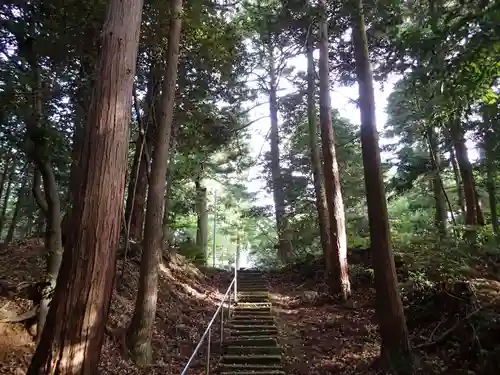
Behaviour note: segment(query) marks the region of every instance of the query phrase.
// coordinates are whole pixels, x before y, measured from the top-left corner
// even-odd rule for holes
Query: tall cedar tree
[[[397,278],[393,254],[390,242],[390,234],[388,218],[387,204],[383,180],[380,155],[375,117],[375,103],[372,73],[369,61],[368,46],[363,11],[363,6],[361,0],[354,0],[354,8],[352,12],[352,35],[359,92],[361,127],[361,138],[369,222],[371,246],[375,275],[376,301],[376,310],[378,317],[382,342],[381,349],[381,364],[402,374],[411,373],[412,364],[410,346],[402,302],[397,287]]]
[[[347,299],[351,293],[348,273],[347,254],[347,240],[345,222],[345,217],[338,165],[336,157],[335,144],[331,112],[329,76],[328,26],[327,17],[327,0],[320,0],[318,5],[320,14],[319,27],[320,32],[319,45],[320,56],[319,60],[320,100],[320,122],[324,168],[324,175],[329,218],[332,270],[329,276],[329,283],[332,293],[341,295],[343,299]]]
[[[101,48],[96,70],[97,75],[84,131],[81,159],[81,172],[72,219],[74,230],[70,233],[65,250],[54,296],[40,341],[28,370],[27,375],[47,375],[51,374],[66,375],[96,375],[111,297],[123,206],[131,107],[132,90],[135,73],[143,2],[139,0],[110,0],[101,36]]]
[[[169,158],[171,130],[173,120],[181,30],[182,0],[174,0],[171,4],[172,10],[168,46],[168,52],[161,101],[161,109],[152,158],[151,177],[147,200],[142,258],[140,271],[139,286],[134,313],[127,334],[127,344],[135,362],[140,365],[148,365],[152,360],[152,354],[151,341],[157,305],[158,283],[158,269],[163,247],[163,214],[166,176]]]

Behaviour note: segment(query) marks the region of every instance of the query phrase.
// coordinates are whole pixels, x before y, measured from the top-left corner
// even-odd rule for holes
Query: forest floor
[[[284,348],[286,373],[290,375],[322,375],[327,374],[358,375],[370,375],[381,374],[374,364],[380,352],[380,341],[375,313],[375,294],[369,257],[352,253],[349,260],[352,291],[352,297],[346,302],[335,301],[325,293],[326,287],[321,281],[323,277],[321,261],[316,260],[292,266],[282,272],[269,276],[282,344]],[[414,351],[417,375],[497,375],[500,364],[500,284],[498,275],[492,274],[484,264],[479,264],[465,277],[460,280],[437,282],[426,280],[408,280],[408,270],[404,264],[398,263],[399,280],[403,281],[402,294],[410,337]]]
[[[155,365],[140,370],[127,358],[124,343],[124,328],[130,321],[134,307],[139,271],[138,259],[129,259],[122,281],[118,283],[119,287],[113,294],[105,342],[102,350],[99,373],[103,375],[114,374],[126,375],[147,374],[179,374],[187,361],[219,302],[230,280],[230,275],[223,272],[212,272],[206,275],[179,256],[175,256],[169,267],[161,266],[160,271],[160,282],[157,313],[153,339]],[[2,287],[2,282],[20,286],[42,280],[44,268],[43,246],[41,240],[20,241],[9,248],[0,249],[0,322],[3,316],[29,311],[33,303],[26,298],[14,298],[6,296]],[[34,350],[34,343],[25,323],[0,323],[0,374],[19,375],[25,374]],[[195,365],[189,374],[202,374],[203,364]],[[119,261],[117,275],[121,274],[123,262]],[[219,341],[218,332],[214,332],[213,341]]]
[[[314,261],[292,266],[282,272],[276,272],[268,275],[283,348],[286,373],[292,375],[340,374],[345,375],[372,375],[378,373],[370,367],[380,351],[374,304],[374,292],[368,259],[363,255],[350,259],[353,296],[347,303],[332,300],[325,292],[320,262]],[[408,325],[415,351],[418,374],[481,375],[497,374],[500,367],[500,283],[490,274],[482,275],[477,271],[472,280],[442,283],[419,282],[404,288],[403,296]],[[101,357],[100,374],[138,375],[143,374],[179,374],[198,341],[231,279],[231,275],[223,271],[200,271],[179,256],[175,256],[169,267],[161,266],[158,308],[153,341],[156,365],[139,370],[126,356],[123,332],[133,312],[139,271],[138,259],[129,260],[118,289],[113,295],[105,342]],[[39,281],[43,274],[43,246],[39,240],[29,240],[0,250],[0,321],[7,313],[22,313],[31,309],[31,303],[26,296],[13,298],[7,296],[5,283],[20,286]],[[34,349],[33,339],[24,323],[0,323],[0,374],[24,375]],[[199,361],[189,373],[197,375],[204,373],[203,362]],[[397,270],[407,275],[402,264]],[[217,331],[213,336],[214,343],[219,340]],[[122,272],[122,262],[119,262],[118,275]]]

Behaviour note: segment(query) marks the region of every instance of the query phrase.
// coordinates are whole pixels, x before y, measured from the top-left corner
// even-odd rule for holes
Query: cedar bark
[[[133,359],[139,365],[148,365],[152,360],[152,353],[151,342],[157,304],[158,284],[158,269],[163,247],[163,237],[162,224],[166,174],[168,165],[175,98],[182,20],[182,0],[174,0],[171,4],[171,19],[168,46],[168,51],[165,74],[165,78],[163,82],[159,121],[152,158],[151,177],[147,200],[144,236],[138,291],[133,315],[127,333],[127,344]]]
[[[320,150],[318,145],[319,141],[318,137],[317,120],[315,97],[315,79],[316,75],[313,56],[314,46],[311,34],[308,39],[307,52],[307,58],[308,64],[307,68],[308,86],[308,101],[307,105],[308,111],[309,141],[311,164],[313,175],[316,202],[316,207],[318,214],[318,219],[321,243],[325,262],[325,266],[326,278],[329,278],[333,271],[329,230],[329,223],[324,177],[322,173],[322,168]]]
[[[404,374],[411,373],[413,365],[407,327],[402,303],[398,290],[397,277],[391,243],[386,199],[382,172],[378,139],[378,133],[375,120],[375,104],[372,71],[370,66],[367,39],[363,11],[363,6],[361,0],[356,0],[352,12],[352,36],[354,48],[356,74],[358,82],[361,125],[361,138],[369,222],[371,246],[375,275],[376,303],[376,311],[379,323],[381,338],[381,363],[388,368]]]
[[[344,206],[340,183],[340,176],[336,157],[335,140],[332,121],[329,76],[329,61],[327,7],[326,0],[319,0],[320,16],[320,32],[319,45],[320,55],[319,60],[320,100],[320,122],[324,173],[329,222],[332,268],[329,283],[333,293],[339,293],[343,299],[347,299],[351,294],[347,260],[347,241]]]
[[[113,282],[123,206],[124,190],[124,177],[127,166],[128,135],[133,81],[135,73],[142,8],[142,0],[112,0],[108,4],[106,18],[101,35],[101,48],[96,71],[96,79],[84,132],[84,140],[81,156],[81,171],[72,218],[73,229],[69,235],[55,292],[41,339],[28,370],[28,375],[96,375],[103,340]]]

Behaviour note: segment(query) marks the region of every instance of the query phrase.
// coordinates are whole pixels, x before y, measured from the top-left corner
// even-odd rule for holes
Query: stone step
[[[229,322],[230,326],[237,325],[243,325],[256,326],[254,325],[265,326],[276,325],[276,322],[271,318],[273,317],[268,317],[272,319],[247,319],[249,318],[243,319],[233,319]]]
[[[272,364],[272,365],[281,363],[281,355],[259,354],[252,354],[250,355],[223,355],[222,360],[222,364],[261,364],[263,365]]]
[[[267,370],[263,369],[265,370],[249,371],[239,371],[235,372],[235,371],[226,372],[222,372],[218,375],[285,375],[285,372],[282,370]]]
[[[244,371],[250,372],[257,371],[276,371],[282,370],[282,366],[279,364],[271,364],[267,365],[257,364],[236,364],[222,363],[220,366],[220,370],[222,373],[227,372],[236,372],[240,373]]]
[[[242,338],[236,337],[228,337],[224,342],[224,347],[233,347],[237,346],[254,347],[265,347],[278,346],[276,337],[246,337]]]
[[[258,296],[269,297],[270,293],[268,291],[264,290],[262,291],[242,291],[238,292],[238,297],[253,296]]]
[[[250,337],[267,336],[267,337],[271,336],[276,336],[278,333],[277,328],[267,328],[269,329],[261,330],[240,330],[236,331],[234,330],[230,330],[230,336],[233,337],[243,338],[244,337]]]
[[[267,291],[268,289],[266,284],[255,283],[251,283],[245,284],[246,283],[242,284],[238,284],[237,287],[237,292],[248,291]]]
[[[271,313],[271,305],[270,303],[266,303],[244,302],[240,303],[236,302],[233,307],[234,310],[239,311],[254,312],[265,311],[269,313]]]
[[[229,355],[252,354],[268,354],[281,355],[282,351],[281,347],[277,346],[228,346],[224,348],[224,353]]]
[[[243,324],[232,324],[232,323],[228,325],[228,326],[231,331],[242,331],[263,330],[270,330],[277,329],[275,325],[271,324],[266,325],[262,325],[250,324],[251,325]]]
[[[259,315],[247,314],[238,314],[233,316],[231,320],[236,321],[244,320],[248,320],[273,321],[274,323],[274,316],[270,315],[258,314]]]
[[[248,295],[250,296],[244,296],[238,297],[237,304],[244,303],[269,303],[270,301],[269,296],[254,296]]]

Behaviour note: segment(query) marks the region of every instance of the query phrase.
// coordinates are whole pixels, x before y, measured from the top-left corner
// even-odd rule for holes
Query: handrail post
[[[222,306],[220,318],[220,345],[222,348],[223,343],[224,333],[224,306],[225,300],[222,301]]]
[[[207,344],[207,354],[206,365],[206,369],[205,374],[208,375],[210,374],[210,365],[211,347],[211,330],[212,332],[211,326],[208,333]]]

